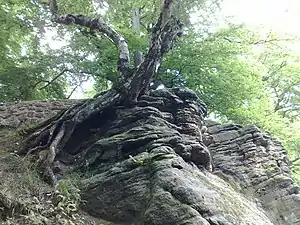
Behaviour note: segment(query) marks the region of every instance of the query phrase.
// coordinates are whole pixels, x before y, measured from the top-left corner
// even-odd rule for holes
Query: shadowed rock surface
[[[77,129],[73,135],[77,135],[73,143],[69,143],[64,151],[57,155],[54,167],[58,178],[67,171],[74,170],[83,171],[90,176],[83,178],[81,195],[83,200],[82,208],[91,215],[111,221],[116,224],[175,225],[191,224],[216,225],[239,224],[244,225],[293,225],[300,224],[300,201],[299,188],[292,180],[289,168],[289,161],[285,151],[279,141],[263,133],[255,126],[223,125],[208,120],[204,121],[205,108],[193,92],[179,89],[152,91],[149,96],[142,96],[134,108],[117,107],[109,109],[99,117],[95,116],[90,122]],[[13,104],[4,104],[0,109],[0,126],[13,128],[22,127],[18,121],[24,120],[23,124],[39,122],[54,115],[59,111],[77,102],[78,101],[24,102]],[[201,129],[204,123],[209,129],[202,135]],[[35,116],[37,112],[41,112],[43,116]],[[25,117],[21,112],[27,112]]]

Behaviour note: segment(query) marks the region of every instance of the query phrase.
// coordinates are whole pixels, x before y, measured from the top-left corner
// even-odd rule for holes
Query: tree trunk
[[[132,29],[138,34],[140,30],[140,10],[139,8],[135,8],[133,9],[132,24]],[[143,60],[143,55],[141,51],[137,50],[135,50],[134,53],[134,66],[136,69],[140,65]]]

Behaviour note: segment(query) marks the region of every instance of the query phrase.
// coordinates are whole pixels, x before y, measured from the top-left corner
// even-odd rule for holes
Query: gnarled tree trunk
[[[156,24],[153,28],[152,35],[149,46],[149,50],[144,59],[139,65],[133,73],[130,67],[130,61],[128,45],[125,39],[112,28],[99,19],[94,19],[81,15],[75,15],[71,14],[63,15],[59,14],[56,0],[50,0],[50,7],[52,14],[52,21],[63,24],[69,25],[74,24],[87,27],[104,34],[117,46],[118,52],[118,59],[119,82],[110,90],[104,93],[99,94],[93,98],[82,102],[62,112],[58,115],[35,128],[27,132],[29,136],[24,140],[23,147],[18,154],[35,154],[41,152],[45,153],[41,161],[41,167],[45,176],[50,183],[55,183],[56,179],[53,169],[54,162],[67,152],[72,151],[72,158],[80,154],[82,160],[99,137],[99,132],[103,135],[107,130],[107,120],[113,120],[118,110],[128,108],[137,107],[138,99],[142,96],[148,93],[150,81],[159,66],[163,56],[171,47],[176,37],[181,35],[182,29],[182,24],[171,13],[171,9],[173,0],[166,0],[163,2],[161,12]]]

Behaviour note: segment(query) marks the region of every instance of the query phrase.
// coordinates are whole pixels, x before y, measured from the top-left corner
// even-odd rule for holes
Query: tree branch
[[[223,37],[223,39],[231,43],[243,44],[243,43],[251,45],[256,45],[270,43],[286,41],[294,41],[298,39],[294,38],[284,38],[280,39],[280,38],[269,39],[269,34],[267,38],[262,40],[252,41],[253,42],[245,40],[246,42],[246,43],[242,41],[233,40],[228,37]]]
[[[69,72],[67,71],[71,72],[71,71],[67,69],[63,69],[60,73],[55,76],[51,81],[47,81],[47,84],[44,86],[38,89],[41,90],[46,88],[54,82],[61,76],[66,72]]]
[[[106,35],[118,48],[118,68],[121,86],[117,85],[115,88],[120,89],[119,91],[124,92],[129,102],[135,102],[139,95],[147,93],[149,88],[151,79],[159,67],[163,56],[167,52],[172,48],[174,40],[182,35],[183,24],[173,16],[171,11],[173,0],[163,0],[161,12],[159,17],[155,25],[152,30],[149,49],[145,58],[134,73],[129,74],[129,70],[130,62],[128,46],[125,39],[113,29],[104,22],[98,19],[93,19],[86,16],[69,14],[64,15],[60,15],[58,9],[56,0],[50,0],[50,4],[52,15],[52,21],[57,23],[69,25],[74,24],[90,28],[90,30],[96,30]]]
[[[129,51],[128,47],[127,42],[124,37],[103,21],[99,19],[93,19],[86,16],[69,14],[63,15],[59,14],[58,8],[56,0],[50,0],[50,10],[52,14],[52,21],[61,24],[69,25],[74,24],[89,28],[92,30],[96,30],[101,33],[105,35],[117,46],[118,50],[118,69],[120,76],[125,76],[128,69],[130,65],[130,60]]]
[[[70,98],[76,90],[80,85],[79,84],[75,85],[75,86],[66,98],[66,99],[70,99]]]
[[[298,157],[292,160],[291,161],[292,165],[293,164],[298,161],[300,160],[300,157]]]

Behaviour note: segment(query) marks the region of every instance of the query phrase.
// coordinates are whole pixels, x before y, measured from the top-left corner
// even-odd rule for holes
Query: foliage
[[[244,68],[250,68],[255,74],[256,79],[246,81],[252,90],[255,90],[246,100],[243,104],[237,107],[229,107],[228,111],[221,111],[221,115],[228,120],[244,124],[251,123],[259,125],[262,129],[267,131],[279,139],[287,150],[292,160],[299,158],[300,149],[299,114],[299,100],[300,96],[298,91],[300,87],[299,76],[299,60],[300,54],[290,49],[294,40],[298,40],[295,37],[279,36],[273,33],[268,33],[266,37],[262,38],[257,35],[244,35],[241,38],[235,39],[235,43],[252,47],[243,53],[243,57],[240,57],[239,61],[244,63],[242,71],[248,71]],[[297,180],[300,173],[300,167],[295,166],[294,170]],[[239,90],[235,95],[239,95],[244,92]],[[229,82],[234,82],[231,78]],[[230,89],[226,89],[231,92]]]
[[[203,40],[197,40],[197,33],[191,34],[182,39],[173,51],[166,58],[160,70],[159,78],[168,81],[167,86],[187,86],[195,90],[201,99],[208,105],[210,110],[223,115],[229,116],[231,109],[240,107],[246,102],[257,96],[262,88],[261,78],[259,73],[251,68],[241,57],[249,50],[249,46],[243,46],[237,43],[230,42],[227,38],[238,39],[242,34],[234,27],[229,30],[222,30],[216,33],[212,36]],[[179,76],[182,79],[176,80]],[[178,74],[174,77],[174,72]]]
[[[56,207],[55,208],[56,210],[65,212],[67,215],[71,215],[78,210],[79,204],[81,199],[80,198],[80,191],[74,182],[75,178],[71,179],[60,180],[56,186],[55,197],[55,203]]]
[[[3,211],[3,208],[0,208],[0,215],[1,213],[0,223],[8,225],[13,224],[23,224],[88,224],[85,217],[79,214],[80,193],[75,175],[70,176],[63,179],[58,183],[54,190],[43,182],[40,178],[39,173],[32,161],[26,158],[24,159],[12,154],[5,157],[1,157],[0,168],[2,172],[0,176],[1,180],[0,189],[1,187],[0,198],[1,204],[5,197],[5,199],[7,210]]]
[[[60,98],[64,97],[65,85],[61,79],[60,84],[56,83],[51,87],[44,87],[54,75],[53,66],[55,57],[45,53],[40,49],[39,42],[39,30],[37,30],[40,25],[40,21],[42,18],[42,14],[34,4],[27,1],[9,1],[0,5],[0,20],[4,21],[0,26],[0,63],[0,97],[1,101],[22,100],[52,98]]]
[[[270,32],[266,38],[242,26],[229,26],[229,28],[221,30],[204,39],[199,39],[199,34],[191,32],[180,41],[175,48],[165,59],[156,78],[168,87],[177,86],[186,86],[192,88],[208,106],[211,113],[215,118],[225,122],[234,122],[242,124],[253,123],[280,139],[292,159],[298,158],[300,151],[299,112],[300,69],[299,59],[300,55],[288,48],[296,37],[281,37]],[[294,172],[300,173],[300,167],[294,167]]]
[[[299,66],[300,59],[300,55],[296,53],[287,46],[282,45],[276,46],[266,43],[265,45],[266,51],[260,56],[259,61],[261,63],[266,67],[266,73],[264,76],[264,80],[268,88],[272,95],[275,106],[274,110],[279,112],[283,117],[287,117],[293,120],[300,116],[300,94],[299,90],[300,84],[300,64]]]
[[[83,83],[91,78],[96,81],[95,89],[99,91],[104,90],[117,81],[116,60],[117,62],[116,48],[106,37],[102,37],[87,29],[58,26],[54,27],[50,21],[46,5],[48,1],[19,1],[15,0],[0,5],[0,20],[5,21],[1,26],[1,35],[0,46],[3,50],[0,54],[0,89],[0,100],[5,101],[40,99],[53,99],[70,97],[74,91],[80,87]],[[139,50],[143,52],[147,51],[150,30],[159,12],[161,5],[161,0],[149,1],[125,1],[111,0],[106,2],[98,1],[79,1],[58,1],[59,5],[63,12],[75,13],[102,18],[110,23],[121,33],[125,36],[132,51]],[[178,5],[174,9],[175,13],[184,21],[186,27],[190,26],[189,14],[197,9],[217,9],[213,3],[209,8],[203,0],[195,1],[178,1]],[[132,8],[141,8],[141,27],[138,33],[131,29]],[[49,34],[56,38],[56,43],[61,46],[51,49],[44,41]]]

